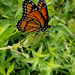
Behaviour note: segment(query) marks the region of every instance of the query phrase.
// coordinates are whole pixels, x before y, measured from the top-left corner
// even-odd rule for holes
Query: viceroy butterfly
[[[19,31],[25,32],[25,31],[29,33],[34,32],[36,32],[40,30],[40,31],[44,31],[52,26],[50,25],[48,25],[49,18],[48,13],[47,6],[45,0],[39,0],[38,5],[37,7],[33,2],[29,0],[25,0],[22,5],[23,5],[22,9],[23,8],[22,18],[18,21],[17,25],[16,25]]]

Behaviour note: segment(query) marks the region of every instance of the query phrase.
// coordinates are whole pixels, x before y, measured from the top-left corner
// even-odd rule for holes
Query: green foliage
[[[36,75],[75,75],[75,0],[45,0],[47,4],[48,8],[49,18],[49,25],[53,26],[51,28],[46,30],[44,34],[44,32],[30,33],[25,33],[18,31],[16,27],[17,21],[21,18],[22,14],[22,4],[23,0],[0,0],[0,75]],[[39,0],[31,0],[36,4],[37,4]]]

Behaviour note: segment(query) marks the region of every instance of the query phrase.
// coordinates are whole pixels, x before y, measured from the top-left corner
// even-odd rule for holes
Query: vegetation
[[[17,21],[21,18],[22,14],[22,4],[23,0],[0,0],[0,75],[75,75],[75,0],[45,0],[47,4],[48,8],[49,18],[49,25],[53,26],[52,27],[44,32],[30,33],[25,33],[18,31],[16,27]],[[36,5],[38,2],[38,0],[32,0]]]

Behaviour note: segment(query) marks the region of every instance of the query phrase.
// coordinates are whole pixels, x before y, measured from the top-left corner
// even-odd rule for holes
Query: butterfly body
[[[39,0],[38,4],[38,8],[32,1],[28,0],[25,0],[23,3],[23,8],[22,6],[23,9],[22,18],[18,21],[17,26],[18,30],[24,32],[25,32],[25,31],[29,33],[34,32],[40,31],[44,31],[52,26],[48,25],[48,13],[46,4],[44,0]]]

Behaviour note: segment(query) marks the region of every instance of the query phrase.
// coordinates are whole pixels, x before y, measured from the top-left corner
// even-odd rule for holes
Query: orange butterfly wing
[[[23,13],[22,17],[28,17],[39,20],[42,26],[43,28],[45,24],[45,21],[44,17],[37,7],[33,2],[29,0],[25,0],[23,3]]]
[[[29,33],[34,32],[36,32],[40,30],[40,25],[41,25],[39,21],[32,18],[25,18],[27,19],[22,18],[18,21],[17,26],[18,30],[25,32],[25,31]]]
[[[43,15],[47,23],[48,23],[49,20],[47,19],[49,18],[48,13],[47,6],[45,2],[45,0],[39,0],[38,5],[38,7]]]

